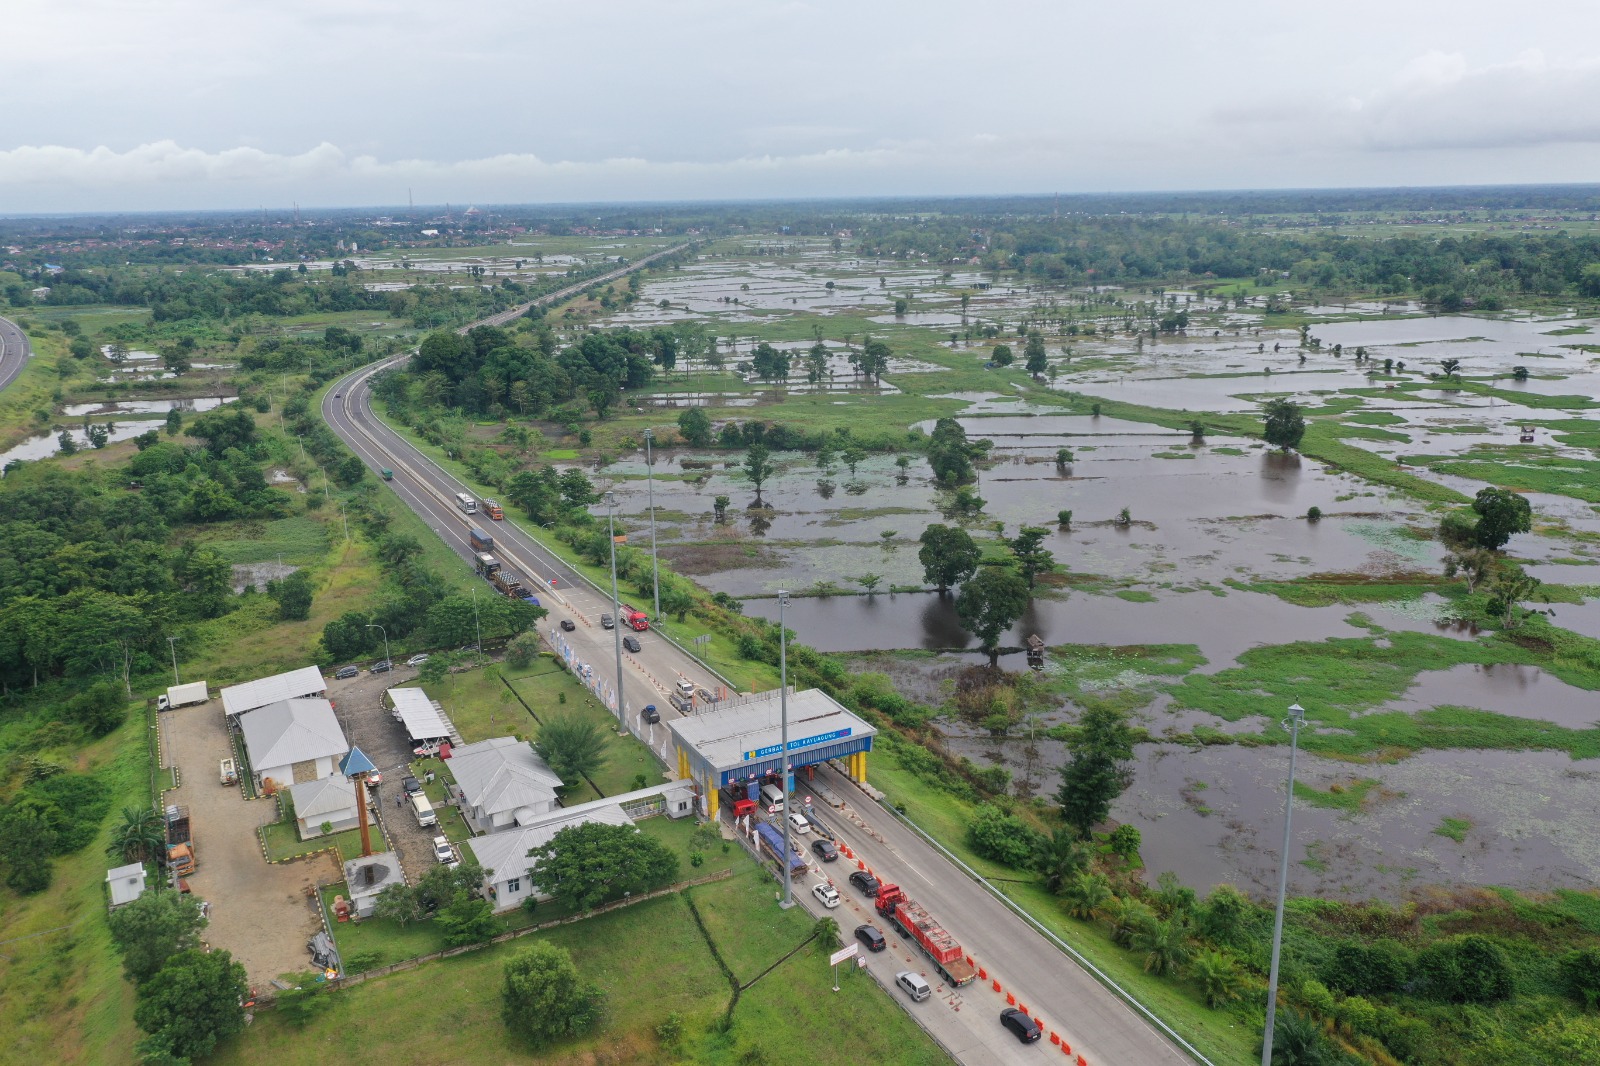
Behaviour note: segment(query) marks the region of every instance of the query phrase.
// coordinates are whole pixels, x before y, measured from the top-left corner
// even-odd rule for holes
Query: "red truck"
[[[951,986],[958,987],[973,981],[977,977],[976,969],[966,959],[960,944],[919,905],[910,899],[896,884],[881,884],[875,898],[875,907],[901,934],[913,938],[922,950],[933,962],[936,969]]]
[[[620,608],[622,621],[636,631],[642,632],[649,629],[648,615],[624,603]]]

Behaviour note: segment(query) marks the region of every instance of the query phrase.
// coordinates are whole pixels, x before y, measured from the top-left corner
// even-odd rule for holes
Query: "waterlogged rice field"
[[[1600,875],[1600,697],[1600,588],[1600,344],[1600,323],[1571,314],[1428,315],[1414,304],[1336,303],[1265,316],[1266,290],[1243,289],[1244,303],[1197,292],[1054,290],[1001,285],[965,266],[861,259],[803,239],[757,255],[754,242],[722,241],[701,261],[646,281],[636,306],[602,321],[648,327],[696,321],[721,339],[727,369],[684,364],[618,425],[668,438],[680,408],[702,407],[715,421],[761,419],[817,427],[922,428],[947,415],[993,445],[975,486],[983,510],[958,520],[915,449],[821,468],[813,454],[779,453],[758,507],[736,451],[662,448],[652,474],[661,556],[708,588],[744,599],[747,613],[775,619],[777,590],[795,593],[785,619],[802,641],[890,673],[909,696],[942,704],[953,672],[981,660],[946,599],[924,588],[916,539],[930,522],[960,522],[995,558],[1022,524],[1043,526],[1059,567],[1004,641],[1003,667],[1024,671],[1021,643],[1035,633],[1050,646],[1044,727],[1071,723],[1086,700],[1109,700],[1130,709],[1151,739],[1139,746],[1136,782],[1113,814],[1140,827],[1149,870],[1175,869],[1196,886],[1227,882],[1267,891],[1276,868],[1285,763],[1283,709],[1297,700],[1309,711],[1292,878],[1297,892],[1389,897],[1418,882],[1500,883],[1530,888],[1591,885]],[[1468,499],[1487,484],[1523,490],[1535,511],[1534,532],[1514,537],[1506,550],[1549,585],[1553,601],[1520,642],[1457,620],[1465,585],[1443,577],[1443,548],[1433,535],[1448,499]],[[1049,737],[994,739],[948,719],[951,751],[1010,768],[1023,792],[1051,792],[1065,748]],[[817,328],[830,350],[829,375],[819,383],[755,381],[744,364],[757,341],[804,350]],[[644,455],[626,447],[598,471],[636,545],[649,527]],[[1260,403],[1278,396],[1303,404],[1312,425],[1303,454],[1279,454],[1240,430],[1257,426]],[[1018,367],[985,368],[997,342],[1022,355],[1019,322],[1045,330],[1050,372],[1035,380]],[[847,354],[870,334],[891,344],[896,362],[875,387],[854,375]],[[1150,310],[1188,312],[1187,330],[1154,336],[1141,326]],[[1141,672],[1139,648],[1182,647],[1181,667]],[[1126,655],[1132,667],[1082,670]],[[725,521],[713,517],[717,496],[731,499]]]

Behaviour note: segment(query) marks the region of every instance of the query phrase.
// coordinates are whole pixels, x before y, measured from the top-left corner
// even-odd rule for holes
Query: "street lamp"
[[[783,817],[784,854],[781,861],[784,879],[784,892],[780,907],[786,909],[794,905],[792,893],[791,856],[792,850],[790,813],[788,806],[790,799],[788,768],[787,690],[786,667],[786,630],[784,624],[784,613],[788,603],[789,593],[786,589],[778,592],[780,639],[780,718],[781,722],[780,761],[781,788],[784,796]]]
[[[364,628],[379,628],[383,636],[385,648],[385,661],[389,662],[392,668],[393,663],[389,648],[389,644],[385,627],[379,624],[366,624]]]
[[[616,689],[616,708],[619,724],[626,726],[623,709],[623,674],[621,652],[621,623],[620,600],[618,592],[616,562],[616,542],[614,524],[616,497],[614,492],[607,491],[604,498],[608,508],[608,530],[610,534],[610,556],[611,578],[613,589],[613,609],[612,613],[617,684]]]
[[[171,652],[173,665],[175,686],[181,684],[175,652],[175,645],[176,637],[169,636],[168,639]]]
[[[1304,709],[1295,703],[1288,710],[1290,716],[1281,723],[1290,732],[1291,744],[1286,803],[1283,842],[1280,859],[1279,883],[1272,942],[1265,1033],[1261,1062],[1262,1066],[1271,1066],[1274,1033],[1282,931],[1286,897],[1291,830],[1294,778],[1296,762],[1298,734],[1304,723]]]
[[[659,626],[661,618],[659,576],[657,561],[655,516],[653,502],[653,431],[647,427],[643,433],[646,444],[647,480],[648,508],[649,508],[652,564],[652,581],[654,592],[654,619]]]

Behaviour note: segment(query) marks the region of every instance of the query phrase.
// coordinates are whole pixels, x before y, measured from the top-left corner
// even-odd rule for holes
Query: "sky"
[[[0,213],[381,205],[692,200],[1579,182],[1600,181],[1600,5],[1590,0],[1535,0],[1515,5],[1468,0],[1344,0],[1337,4],[1123,0],[1117,3],[913,0],[518,0],[497,6],[390,0],[5,0],[0,23],[9,41],[0,104]]]

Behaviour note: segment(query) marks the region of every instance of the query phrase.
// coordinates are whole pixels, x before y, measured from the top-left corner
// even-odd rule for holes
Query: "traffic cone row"
[[[998,977],[991,978],[984,967],[978,966],[979,979],[990,980],[992,992],[1004,994],[1008,1006],[1015,1006],[1025,1015],[1030,1015],[1029,1008],[1024,1004],[1019,1004],[1014,993],[1005,991]],[[1066,1037],[1053,1030],[1049,1030],[1050,1043],[1060,1047],[1063,1053],[1069,1056],[1073,1054],[1072,1048]],[[1076,1066],[1089,1066],[1084,1056],[1080,1053],[1076,1058]],[[1043,1018],[1035,1016],[1034,1021],[1043,1029],[1047,1028]],[[965,959],[971,965],[978,965],[970,955]]]

